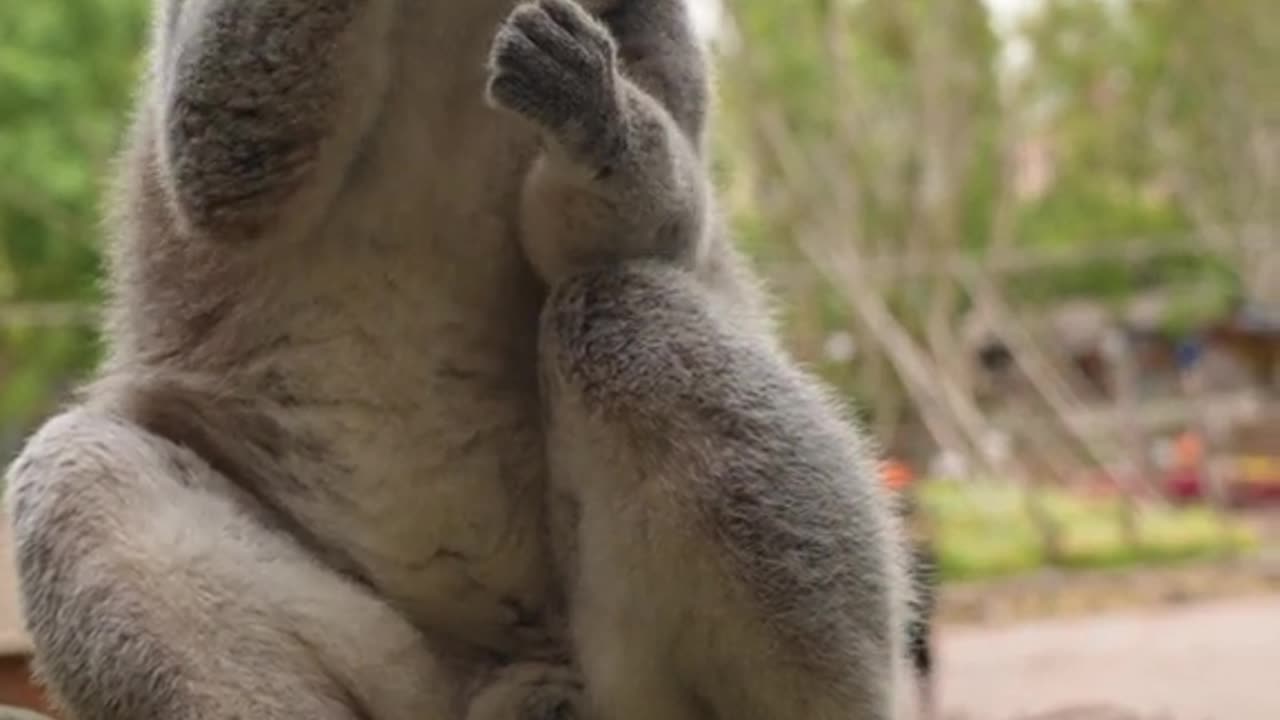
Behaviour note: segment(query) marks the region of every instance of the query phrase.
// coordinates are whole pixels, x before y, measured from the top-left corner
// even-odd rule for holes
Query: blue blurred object
[[[1182,371],[1193,369],[1202,359],[1204,352],[1204,342],[1199,336],[1193,336],[1179,341],[1176,345],[1174,353],[1178,369]]]

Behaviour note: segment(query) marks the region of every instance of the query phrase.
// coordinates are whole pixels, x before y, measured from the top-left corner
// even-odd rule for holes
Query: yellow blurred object
[[[1241,457],[1237,461],[1237,468],[1238,474],[1243,482],[1269,485],[1280,484],[1280,457],[1262,456],[1254,455]]]

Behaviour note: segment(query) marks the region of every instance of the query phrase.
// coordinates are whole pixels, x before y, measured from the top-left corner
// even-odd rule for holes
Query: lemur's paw
[[[573,0],[536,0],[520,4],[499,28],[490,55],[487,94],[490,104],[522,116],[541,127],[553,140],[578,161],[591,162],[613,151],[621,134],[622,105],[616,43],[607,28]]]

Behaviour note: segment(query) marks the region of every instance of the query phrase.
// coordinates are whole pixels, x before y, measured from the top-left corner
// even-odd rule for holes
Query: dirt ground
[[[1265,595],[1182,607],[1035,622],[1002,627],[951,627],[942,629],[939,650],[941,702],[948,720],[1280,720],[1280,595]]]

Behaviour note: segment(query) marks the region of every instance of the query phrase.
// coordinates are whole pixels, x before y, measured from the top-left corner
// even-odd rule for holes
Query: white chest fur
[[[538,419],[534,333],[542,293],[520,251],[515,225],[516,199],[522,175],[537,147],[531,129],[488,108],[483,101],[484,61],[493,30],[513,3],[503,0],[468,5],[406,0],[392,43],[397,50],[396,77],[375,131],[311,249],[271,293],[274,319],[288,326],[297,345],[282,358],[301,395],[288,422],[335,449],[322,464],[299,456],[292,472],[317,491],[286,499],[292,510],[330,544],[342,547],[376,584],[421,625],[502,648],[519,636],[511,631],[538,625],[547,599],[543,515],[544,458]],[[450,65],[448,71],[419,72],[423,66]]]

